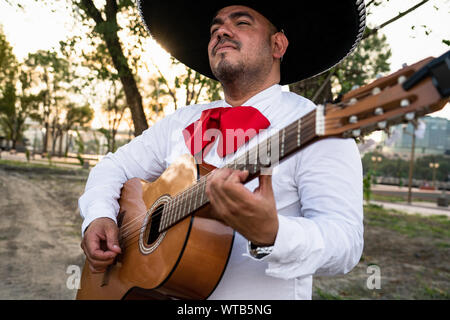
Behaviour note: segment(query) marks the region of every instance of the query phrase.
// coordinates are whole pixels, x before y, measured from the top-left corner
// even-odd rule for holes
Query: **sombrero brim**
[[[171,1],[139,0],[138,5],[141,16],[151,36],[167,51],[175,58],[192,69],[210,78],[215,79],[211,71],[208,58],[207,48],[210,36],[209,31],[209,26],[213,18],[221,8],[232,5],[244,5],[252,8],[265,16],[279,29],[283,29],[289,41],[289,45],[281,65],[281,85],[293,83],[319,74],[331,68],[340,62],[352,52],[361,39],[365,28],[365,6],[363,0],[345,0],[324,2],[319,0],[311,1],[263,1],[245,0],[241,1],[213,0],[208,2],[198,1]]]

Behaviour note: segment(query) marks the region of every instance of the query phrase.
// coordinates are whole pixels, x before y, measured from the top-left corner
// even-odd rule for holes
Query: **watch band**
[[[248,246],[249,252],[251,256],[257,259],[260,259],[270,254],[273,250],[274,245],[268,246],[258,246],[254,245],[251,241],[248,241]]]

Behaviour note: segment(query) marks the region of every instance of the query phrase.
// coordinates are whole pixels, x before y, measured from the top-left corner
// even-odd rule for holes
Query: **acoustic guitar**
[[[123,186],[119,202],[120,208],[118,217],[119,241],[122,252],[104,274],[92,274],[86,261],[76,299],[206,299],[217,286],[226,267],[233,243],[234,229],[208,217],[209,203],[205,193],[207,177],[215,168],[206,164],[197,164],[191,155],[185,155],[169,166],[159,178],[152,183],[136,178],[128,180]],[[375,130],[387,130],[390,125],[413,121],[419,117],[443,108],[450,94],[450,51],[436,59],[430,57],[346,94],[336,101],[322,105],[255,146],[227,165],[230,169],[249,170],[248,182],[258,176],[264,168],[273,165],[276,160],[280,162],[309,144],[327,137],[359,138]]]

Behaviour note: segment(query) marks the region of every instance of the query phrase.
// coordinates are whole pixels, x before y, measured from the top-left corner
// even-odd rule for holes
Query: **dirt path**
[[[79,245],[80,233],[79,229],[80,223],[79,214],[77,210],[76,198],[81,194],[84,184],[83,177],[71,176],[63,177],[34,172],[6,171],[0,168],[0,208],[1,212],[0,237],[0,299],[73,299],[76,290],[69,290],[66,285],[67,277],[66,270],[69,265],[82,265],[83,258],[82,251]]]

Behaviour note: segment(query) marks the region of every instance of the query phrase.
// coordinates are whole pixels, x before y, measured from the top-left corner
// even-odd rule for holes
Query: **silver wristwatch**
[[[251,241],[248,241],[248,246],[249,252],[251,256],[257,259],[261,259],[266,256],[270,254],[273,250],[274,245],[268,246],[258,246],[254,245]]]

